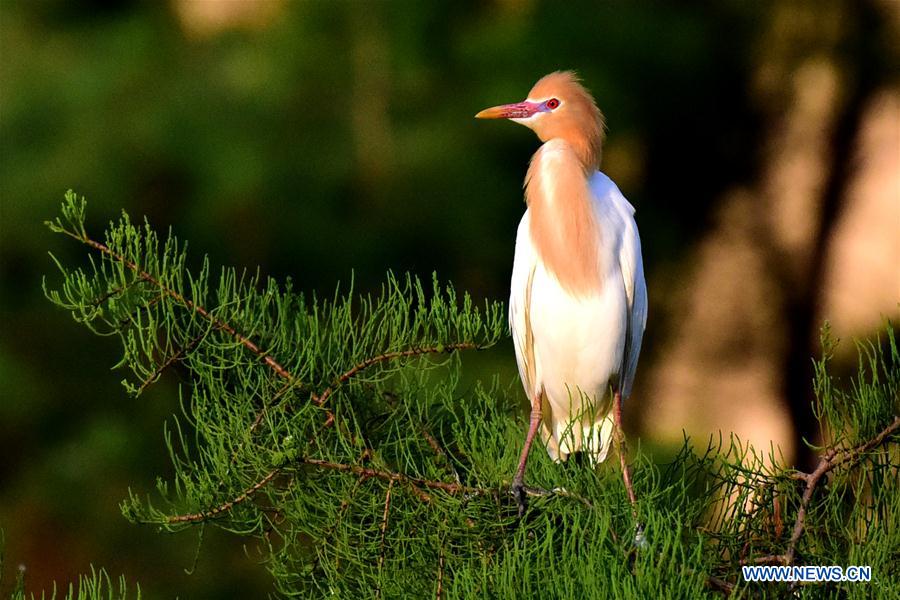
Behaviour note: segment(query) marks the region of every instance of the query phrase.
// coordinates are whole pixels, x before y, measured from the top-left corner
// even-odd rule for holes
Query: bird
[[[475,115],[479,119],[507,119],[530,128],[543,143],[531,159],[524,182],[525,211],[518,226],[511,281],[509,321],[520,378],[531,405],[530,423],[511,488],[523,515],[528,490],[524,484],[528,456],[538,429],[551,459],[558,462],[581,450],[593,467],[606,460],[614,434],[622,435],[621,409],[623,401],[630,396],[647,320],[648,297],[635,211],[614,182],[600,170],[606,122],[593,97],[574,71],[557,71],[540,78],[523,101],[486,108]],[[627,465],[620,447],[623,476],[632,506],[636,502]]]

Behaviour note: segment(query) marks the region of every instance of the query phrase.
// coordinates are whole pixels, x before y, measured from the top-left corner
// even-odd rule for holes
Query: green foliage
[[[126,600],[130,599],[141,600],[141,590],[138,585],[134,594],[128,595],[128,587],[124,576],[120,576],[115,585],[105,569],[97,570],[92,566],[90,575],[80,575],[77,584],[69,584],[64,596],[58,596],[58,591],[55,586],[49,594],[43,591],[39,597],[33,594],[29,594],[25,591],[24,578],[24,571],[19,570],[16,583],[9,600],[58,600],[110,600]]]
[[[798,597],[900,595],[900,484],[897,477],[900,381],[900,360],[892,324],[886,327],[887,344],[862,343],[859,373],[845,392],[827,373],[830,340],[817,367],[818,413],[827,442],[820,468],[810,475],[780,468],[773,449],[764,455],[731,437],[695,454],[688,442],[670,464],[657,465],[641,452],[634,457],[633,474],[639,504],[631,507],[614,460],[594,471],[577,459],[558,466],[537,450],[529,463],[530,505],[522,520],[507,490],[525,429],[517,385],[499,381],[469,386],[461,384],[462,354],[491,346],[505,334],[505,314],[499,302],[479,307],[436,279],[427,287],[415,278],[389,276],[378,296],[355,296],[352,286],[327,300],[306,297],[284,284],[225,268],[215,278],[207,260],[191,271],[183,243],[132,223],[126,214],[110,225],[102,242],[90,237],[84,225],[85,202],[70,192],[52,229],[87,244],[93,254],[84,268],[60,267],[62,283],[44,288],[47,297],[97,334],[118,336],[124,352],[118,366],[130,373],[124,388],[137,397],[168,368],[182,375],[182,415],[174,415],[164,428],[174,474],[159,481],[157,495],[133,493],[121,506],[126,518],[170,532],[215,526],[245,537],[268,567],[277,590],[284,596],[493,598],[694,597],[727,593],[742,597],[785,595],[788,584],[747,584],[740,578],[741,563],[872,565],[872,584],[829,583],[798,587]]]

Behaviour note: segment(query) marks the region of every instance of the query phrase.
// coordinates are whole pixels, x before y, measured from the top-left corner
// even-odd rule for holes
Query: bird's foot
[[[524,515],[527,504],[527,491],[522,478],[517,476],[513,481],[510,489],[511,493],[515,499],[518,507],[518,517],[521,519]]]

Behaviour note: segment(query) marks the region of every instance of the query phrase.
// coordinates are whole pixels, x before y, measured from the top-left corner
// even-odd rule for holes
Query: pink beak
[[[505,118],[509,119],[522,118],[527,118],[539,112],[540,104],[524,101],[523,102],[501,105],[485,109],[476,114],[474,118],[485,119],[496,119]]]

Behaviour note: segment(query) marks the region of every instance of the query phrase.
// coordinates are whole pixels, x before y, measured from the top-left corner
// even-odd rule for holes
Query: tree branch
[[[480,349],[477,344],[469,342],[462,342],[443,345],[415,348],[384,353],[364,360],[343,373],[338,377],[334,384],[328,387],[319,395],[313,394],[312,398],[315,403],[321,406],[334,392],[336,388],[367,368],[379,363],[388,361],[398,358],[430,354],[451,353],[455,351],[467,349]]]
[[[249,499],[258,491],[266,485],[276,477],[281,470],[277,468],[272,470],[261,479],[248,488],[234,499],[208,510],[195,513],[169,516],[166,520],[167,524],[190,523],[206,521],[230,510],[235,506]]]
[[[434,435],[430,431],[424,422],[417,420],[417,429],[433,452],[438,459],[443,462],[458,484],[461,479],[448,453]],[[386,391],[383,396],[388,399],[390,408],[397,408],[398,395]]]
[[[143,380],[137,391],[138,396],[150,385],[169,367],[176,362],[182,359],[195,348],[208,334],[208,330],[202,332],[187,344],[178,350],[165,360],[155,369],[153,373]]]
[[[140,283],[144,283],[150,281],[144,278],[139,278],[123,286],[119,286],[105,293],[90,301],[91,305],[96,307],[105,302],[112,297],[125,292],[131,287]]]
[[[803,533],[810,503],[816,487],[824,476],[843,464],[857,460],[863,454],[887,442],[890,436],[900,428],[900,416],[895,416],[892,422],[872,438],[854,447],[845,449],[831,448],[822,455],[815,469],[809,473],[797,471],[785,474],[788,478],[805,482],[806,484],[792,532],[786,551],[780,554],[769,554],[740,561],[740,564],[779,564],[788,565],[792,564],[796,555],[796,547]]]
[[[430,432],[424,424],[421,424],[419,428],[420,432],[437,457],[441,459],[449,470],[458,484],[461,480],[459,474],[452,462],[448,454],[434,436]]]
[[[884,443],[892,433],[900,428],[900,416],[895,416],[893,422],[871,439],[853,448],[841,450],[833,448],[829,450],[823,455],[815,469],[810,473],[795,473],[791,477],[806,481],[806,488],[803,494],[791,538],[786,552],[781,556],[783,564],[790,565],[795,557],[797,543],[802,535],[804,528],[806,515],[815,489],[822,477],[844,463],[855,460],[862,454]]]
[[[311,400],[320,407],[335,392],[338,387],[362,371],[377,364],[398,358],[430,354],[449,353],[461,350],[472,349],[478,350],[481,346],[468,342],[417,348],[385,353],[366,359],[338,376],[334,384],[328,387],[320,394],[311,393]],[[301,383],[293,380],[286,384],[278,391],[273,399],[273,403],[268,406],[264,406],[259,412],[249,428],[251,433],[259,426],[267,410],[276,406],[288,391]],[[328,418],[326,427],[334,421],[334,415],[328,410]]]
[[[156,286],[165,294],[210,322],[217,329],[224,331],[257,356],[281,377],[292,382],[295,377],[270,355],[261,349],[251,340],[226,322],[213,316],[207,309],[162,284],[159,280],[122,255],[113,251],[106,245],[93,239],[86,235],[78,235],[67,230],[62,230],[65,234],[83,243],[122,264],[145,280]]]
[[[385,471],[361,466],[342,463],[338,463],[312,458],[299,458],[296,462],[324,469],[353,473],[358,475],[390,481],[394,481],[423,488],[442,490],[450,494],[497,495],[497,490],[467,486],[454,482],[447,482],[424,479],[410,476],[403,473],[391,471]]]
[[[730,596],[734,589],[735,585],[721,578],[713,576],[707,576],[706,581],[708,586],[713,589],[721,592],[728,596]]]
[[[416,495],[425,502],[430,501],[430,497],[419,488],[439,489],[451,494],[496,495],[496,490],[466,486],[459,483],[428,480],[414,477],[398,472],[386,471],[365,467],[310,458],[298,458],[295,462],[323,469],[354,473],[362,478],[378,478],[392,483],[399,482],[411,487]],[[205,521],[216,517],[251,498],[254,494],[274,479],[282,471],[283,467],[274,468],[262,478],[233,499],[208,510],[192,513],[170,516],[165,521],[170,524],[198,522]],[[552,493],[541,490],[543,496]]]
[[[443,543],[439,543],[439,549],[438,564],[437,579],[436,594],[435,596],[436,600],[441,600],[442,596],[444,567],[444,548]]]
[[[382,572],[385,559],[386,549],[385,543],[391,502],[391,495],[395,480],[391,479],[389,482],[385,497],[382,521],[381,526],[381,535],[378,568],[379,577]],[[376,598],[381,598],[381,587],[380,582],[376,590]]]

